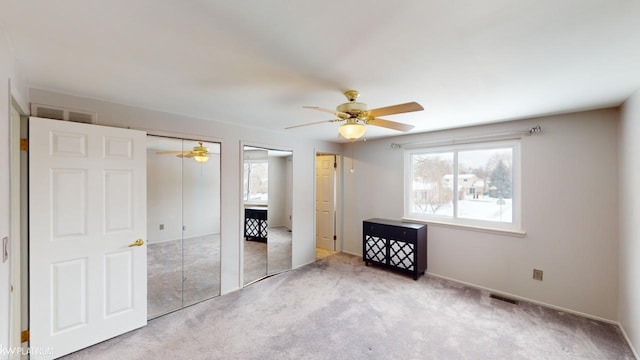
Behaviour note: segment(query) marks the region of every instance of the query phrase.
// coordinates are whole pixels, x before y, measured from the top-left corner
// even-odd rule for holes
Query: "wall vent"
[[[518,300],[517,300],[499,295],[495,294],[489,294],[490,298],[506,302],[514,305],[518,305]]]
[[[97,113],[81,110],[68,109],[66,108],[47,105],[31,103],[31,115],[34,116],[44,118],[69,121],[82,123],[93,124],[97,123]]]

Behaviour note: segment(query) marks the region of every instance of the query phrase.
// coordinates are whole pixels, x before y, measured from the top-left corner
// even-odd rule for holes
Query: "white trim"
[[[640,357],[638,353],[634,347],[632,342],[628,336],[624,328],[621,323],[618,323],[618,325],[627,343],[631,349],[633,354],[636,359],[640,359]]]
[[[422,148],[438,147],[450,145],[469,144],[505,140],[518,140],[525,136],[529,136],[538,134],[542,131],[541,127],[538,125],[531,128],[492,134],[459,138],[454,138],[440,139],[431,141],[399,144],[395,143],[391,144],[391,148],[403,148],[407,149]]]
[[[239,217],[240,220],[238,225],[239,235],[239,240],[238,244],[239,248],[239,260],[238,269],[239,289],[242,289],[255,282],[277,274],[269,274],[266,268],[264,276],[249,283],[245,284],[244,277],[244,246],[245,242],[244,235],[244,225],[245,219],[244,214],[245,210],[244,189],[244,177],[245,147],[257,148],[261,148],[265,150],[269,150],[286,151],[291,152],[292,159],[294,155],[294,149],[292,148],[244,140],[239,140],[239,158],[240,162],[239,171]],[[294,226],[294,219],[292,215],[291,225],[292,230]],[[294,232],[292,231],[292,249],[294,242]],[[292,253],[292,262],[289,270],[293,268],[293,250]],[[292,194],[292,210],[294,203]],[[292,165],[292,172],[291,176],[293,177],[293,162]],[[268,252],[267,255],[267,269],[268,267]]]
[[[427,224],[430,225],[464,230],[502,235],[518,237],[526,237],[527,233],[525,230],[515,230],[495,228],[463,224],[459,224],[448,222],[442,222],[430,220],[405,217],[401,217],[403,221],[407,221]]]
[[[222,148],[223,138],[203,135],[201,134],[184,133],[175,131],[168,131],[151,129],[135,127],[127,127],[125,128],[137,130],[146,131],[148,135],[160,137],[164,137],[173,138],[181,140],[200,141],[212,143],[216,143],[220,144],[220,152],[222,152]],[[116,127],[118,126],[106,125],[100,125],[103,126]]]
[[[10,243],[9,294],[9,347],[14,348],[20,348],[21,344],[22,316],[22,310],[26,299],[22,299],[22,281],[21,264],[23,255],[21,251],[21,240],[24,234],[21,233],[22,220],[21,201],[21,195],[23,191],[21,181],[21,153],[20,146],[21,138],[20,134],[21,126],[21,116],[16,102],[10,94],[9,129],[9,161],[10,165],[9,172],[10,204],[10,211],[9,215],[10,221],[9,239]]]
[[[355,253],[350,251],[342,250],[344,251],[340,251],[343,253],[356,256],[358,257],[362,257],[362,254]]]
[[[531,299],[506,292],[459,280],[430,272],[425,272],[428,274],[435,277],[461,284],[469,287],[474,288],[519,300],[546,307],[555,310],[573,314],[614,325],[620,325],[619,322],[574,310]]]
[[[404,167],[403,171],[404,179],[404,208],[403,218],[442,225],[448,224],[454,226],[502,232],[523,235],[523,231],[520,229],[522,220],[521,189],[521,146],[519,140],[502,140],[459,144],[427,148],[417,147],[406,148],[404,152]],[[458,177],[458,154],[462,151],[500,149],[510,147],[512,156],[511,172],[512,182],[512,201],[511,205],[512,215],[511,222],[504,222],[476,219],[458,218]],[[411,158],[416,154],[438,154],[441,153],[449,153],[453,154],[452,165],[453,182],[452,201],[452,215],[434,215],[411,212],[413,182]]]

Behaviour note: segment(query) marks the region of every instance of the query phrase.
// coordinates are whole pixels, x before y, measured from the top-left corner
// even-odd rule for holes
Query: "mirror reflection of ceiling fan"
[[[192,158],[198,162],[201,163],[208,161],[210,155],[214,154],[208,150],[208,148],[204,146],[202,141],[199,141],[197,146],[194,146],[193,150],[189,151],[160,151],[155,154],[162,155],[174,154],[178,157],[183,158]]]
[[[366,131],[366,125],[372,125],[405,132],[413,129],[413,125],[406,124],[378,118],[378,116],[383,116],[411,112],[425,110],[422,106],[416,102],[412,102],[368,110],[366,103],[356,102],[360,92],[353,90],[348,90],[343,92],[349,101],[338,106],[335,111],[313,106],[304,106],[302,107],[334,114],[337,119],[291,126],[284,129],[288,129],[329,122],[345,122],[338,129],[341,136],[347,139],[354,141],[364,135]]]

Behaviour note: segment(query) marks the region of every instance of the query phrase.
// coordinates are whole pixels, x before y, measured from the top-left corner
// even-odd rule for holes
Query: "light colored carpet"
[[[426,275],[414,281],[411,277],[387,271],[378,267],[365,267],[361,258],[344,254],[335,254],[303,267],[270,277],[242,290],[209,300],[153,320],[145,327],[70,355],[66,359],[375,359],[633,359],[632,353],[616,326],[526,303],[514,305],[489,298],[486,292]]]
[[[148,271],[147,275],[148,287],[148,318],[151,319],[213,297],[220,295],[220,234],[215,234],[158,243],[149,243],[148,248]],[[291,268],[291,232],[283,227],[269,228],[268,243],[245,241],[245,284],[255,281],[264,277],[268,274],[274,274]]]
[[[220,295],[220,234],[202,236],[159,243],[149,243],[147,250],[147,298],[148,318],[153,318],[195,303]]]
[[[267,243],[252,241],[245,241],[243,242],[244,246],[243,279],[245,285],[255,281],[264,277],[267,275]]]
[[[270,227],[268,230],[268,238],[266,243],[255,241],[244,241],[244,284],[248,284],[269,275],[291,269],[292,233],[284,227]]]
[[[273,227],[269,229],[267,246],[268,256],[268,274],[270,275],[291,269],[292,263],[291,261],[292,257],[292,232],[285,227]]]

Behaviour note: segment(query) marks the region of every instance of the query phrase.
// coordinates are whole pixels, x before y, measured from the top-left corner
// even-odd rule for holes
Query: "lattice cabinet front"
[[[365,248],[366,258],[372,261],[383,263],[387,257],[386,252],[386,239],[374,236],[367,235],[365,239]]]
[[[391,239],[389,249],[390,253],[389,258],[389,265],[408,270],[413,271],[415,263],[414,256],[415,252],[414,249],[415,247],[413,243],[404,242]]]
[[[245,210],[244,235],[246,240],[250,240],[263,242],[267,241],[268,234],[267,211],[267,207],[247,207]]]
[[[381,219],[368,219],[363,222],[363,259],[366,265],[373,263],[410,274],[416,280],[419,275],[424,274],[427,267],[427,226],[423,224],[412,223]]]

